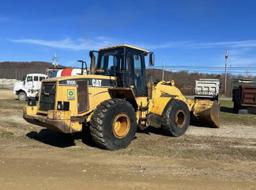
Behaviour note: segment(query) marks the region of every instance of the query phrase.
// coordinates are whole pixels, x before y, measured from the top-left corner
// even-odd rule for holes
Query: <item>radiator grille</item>
[[[55,104],[56,85],[56,82],[43,82],[42,84],[40,100],[39,105],[39,110],[43,111],[54,110]]]
[[[79,114],[84,112],[88,110],[89,107],[88,102],[89,102],[88,99],[88,81],[84,80],[81,80],[77,81],[77,86],[78,102],[78,112]]]

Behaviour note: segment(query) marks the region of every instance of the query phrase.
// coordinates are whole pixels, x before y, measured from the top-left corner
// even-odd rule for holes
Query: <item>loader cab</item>
[[[94,51],[90,51],[90,56],[92,61],[91,65],[95,65],[96,66],[91,66],[91,70],[93,70],[94,74],[104,75],[111,76],[115,76],[117,79],[117,87],[128,88],[132,88],[136,96],[147,96],[146,73],[146,67],[145,58],[149,55],[149,63],[152,65],[154,61],[153,58],[153,53],[146,51],[148,50],[141,49],[133,46],[125,45],[121,45],[123,46],[118,46],[101,49],[98,52]],[[98,54],[96,59],[95,53]]]

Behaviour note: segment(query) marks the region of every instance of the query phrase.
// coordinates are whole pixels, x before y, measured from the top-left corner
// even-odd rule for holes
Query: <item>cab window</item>
[[[46,78],[44,77],[40,77],[40,81],[44,80]]]
[[[134,65],[134,72],[135,76],[139,77],[140,76],[142,75],[142,63],[141,56],[139,55],[133,55]]]
[[[105,69],[110,70],[114,67],[116,66],[117,62],[117,57],[113,55],[105,55],[101,60],[100,67],[101,69]]]
[[[33,80],[32,76],[27,76],[27,82],[33,81]]]
[[[34,76],[34,81],[38,81],[39,77],[38,79],[38,76]]]
[[[124,58],[123,53],[122,51],[118,50],[109,50],[107,51],[103,51],[99,53],[99,57],[98,62],[96,68],[96,73],[99,73],[112,76],[113,74],[114,76],[117,71],[121,70]]]

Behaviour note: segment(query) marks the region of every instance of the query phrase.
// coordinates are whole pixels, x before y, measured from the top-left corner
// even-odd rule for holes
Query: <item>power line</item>
[[[215,69],[215,68],[219,69],[223,69],[226,67],[220,66],[198,66],[184,65],[180,66],[174,65],[172,66],[165,66],[165,68],[204,68]],[[244,69],[242,68],[247,69],[256,69],[256,66],[230,66],[232,67],[228,67],[228,69]],[[163,66],[153,66],[156,68],[163,68]]]

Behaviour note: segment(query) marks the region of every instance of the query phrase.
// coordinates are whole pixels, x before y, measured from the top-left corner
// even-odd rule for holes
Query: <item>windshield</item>
[[[96,69],[96,73],[100,73],[101,74],[115,76],[117,70],[123,70],[125,69],[124,62],[124,54],[123,49],[119,49],[121,50],[107,50],[99,52],[99,55],[97,64]]]

